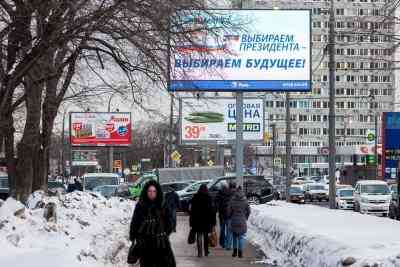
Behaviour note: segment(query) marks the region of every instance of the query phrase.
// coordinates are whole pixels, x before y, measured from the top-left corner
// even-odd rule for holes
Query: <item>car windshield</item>
[[[115,193],[116,191],[116,187],[110,186],[101,186],[103,187],[98,187],[94,189],[94,191],[99,192],[104,196],[109,196]]]
[[[84,177],[85,190],[92,190],[96,187],[104,185],[118,185],[119,178],[117,177],[98,177],[100,176],[93,177],[87,176],[89,177]]]
[[[354,191],[355,190],[341,190],[340,193],[340,197],[353,197]]]
[[[205,183],[196,183],[192,185],[188,187],[187,186],[186,192],[197,192],[201,185]]]
[[[169,186],[175,190],[175,191],[179,191],[185,188],[190,184],[188,183],[177,183],[175,184],[170,184]]]
[[[291,194],[302,193],[303,191],[301,188],[297,187],[290,187],[289,192]]]
[[[309,188],[311,190],[325,190],[325,187],[322,185],[310,185]]]
[[[361,192],[366,194],[377,195],[388,194],[390,193],[389,190],[388,186],[383,184],[372,184],[370,185],[362,185],[361,188]]]
[[[6,177],[0,177],[0,188],[8,188],[8,178]]]
[[[53,181],[49,181],[48,183],[48,187],[49,189],[60,188],[64,188],[64,185],[60,182]]]

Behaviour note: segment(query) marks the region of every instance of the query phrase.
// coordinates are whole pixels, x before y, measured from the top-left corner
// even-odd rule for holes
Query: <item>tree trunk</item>
[[[14,134],[15,130],[13,124],[13,118],[11,114],[7,118],[5,126],[6,125],[4,132],[4,140],[5,154],[7,166],[10,191],[10,195],[15,197],[16,195],[16,182],[15,178],[16,174],[16,163],[14,147]]]
[[[26,86],[25,90],[26,94],[26,122],[23,136],[17,147],[17,152],[18,158],[16,176],[16,198],[21,201],[25,202],[32,191],[33,181],[39,174],[35,164],[38,159],[38,154],[41,148],[40,135],[41,104],[41,99],[43,86],[36,83],[32,80],[31,76],[26,78]]]

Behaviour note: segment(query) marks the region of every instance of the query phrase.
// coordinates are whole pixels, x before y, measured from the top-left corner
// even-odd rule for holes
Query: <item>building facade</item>
[[[390,17],[393,13],[391,1],[383,0],[334,0],[336,37],[336,84],[335,88],[336,98],[336,142],[337,164],[338,168],[354,164],[361,165],[370,163],[375,147],[367,137],[370,132],[375,133],[375,118],[378,123],[378,143],[380,143],[380,128],[382,112],[395,110],[395,74],[394,67],[395,50],[393,34],[395,27]],[[312,93],[291,93],[290,98],[290,104],[292,136],[292,158],[293,166],[299,175],[314,175],[328,173],[328,121],[329,97],[328,56],[327,51],[329,26],[328,21],[330,4],[330,0],[277,0],[243,0],[243,8],[266,9],[310,9],[312,13]],[[267,125],[276,124],[276,151],[278,156],[284,159],[285,145],[285,94],[266,94],[266,115]],[[272,139],[261,153],[271,155],[272,151]]]

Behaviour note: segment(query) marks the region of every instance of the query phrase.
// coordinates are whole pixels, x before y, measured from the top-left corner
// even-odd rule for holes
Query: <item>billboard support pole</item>
[[[170,110],[169,127],[168,146],[168,167],[171,168],[173,167],[173,161],[171,157],[172,151],[172,142],[173,126],[173,122],[174,104],[174,95],[172,92],[170,95],[171,99],[170,100]]]
[[[114,151],[114,147],[110,146],[109,149],[109,172],[112,173],[113,173],[113,164],[114,158],[113,160]]]
[[[289,92],[286,92],[286,98],[285,103],[286,109],[286,114],[285,118],[286,124],[286,134],[285,138],[286,158],[285,172],[286,180],[286,196],[290,195],[289,194],[289,189],[291,185],[292,173],[292,164],[291,159],[292,161],[291,150],[291,121],[290,100],[290,96]],[[289,202],[289,197],[285,199]]]
[[[235,156],[236,162],[236,173],[237,185],[243,187],[243,133],[243,92],[239,90],[236,94],[236,158]]]

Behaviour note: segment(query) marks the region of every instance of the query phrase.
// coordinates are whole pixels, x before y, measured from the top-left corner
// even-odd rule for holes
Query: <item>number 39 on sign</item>
[[[188,139],[199,139],[202,132],[203,132],[207,129],[206,128],[205,126],[191,125],[187,125],[189,126],[185,126],[185,138]]]

